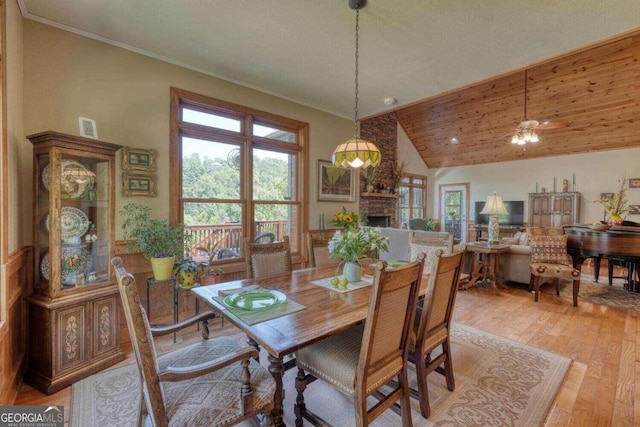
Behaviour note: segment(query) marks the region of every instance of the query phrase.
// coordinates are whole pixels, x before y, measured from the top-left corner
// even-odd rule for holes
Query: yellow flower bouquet
[[[347,212],[343,206],[342,210],[335,213],[331,224],[337,227],[341,227],[347,229],[352,229],[357,227],[360,220],[359,214],[352,212]]]

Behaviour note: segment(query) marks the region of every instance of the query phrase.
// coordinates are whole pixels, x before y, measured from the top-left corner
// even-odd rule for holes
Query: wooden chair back
[[[457,291],[463,253],[459,252],[452,254],[444,254],[440,252],[435,257],[429,277],[429,283],[423,303],[418,315],[419,319],[416,332],[416,346],[429,346],[434,336],[441,336],[448,335]]]
[[[288,236],[285,236],[283,241],[271,243],[256,243],[251,241],[247,238],[244,242],[244,253],[248,278],[257,278],[292,271],[290,244]]]
[[[418,383],[418,395],[422,417],[428,418],[430,414],[429,396],[426,376],[435,370],[445,375],[448,390],[453,391],[455,387],[450,341],[450,327],[460,273],[463,253],[445,254],[437,252],[429,278],[427,292],[421,306],[417,309],[416,330],[416,340],[414,350],[411,355],[412,362],[415,364]],[[438,346],[442,346],[442,352],[433,359],[430,353]],[[439,369],[443,363],[445,368]]]
[[[328,249],[330,238],[324,238],[314,237],[308,232],[305,237],[307,251],[308,263],[308,267],[319,267],[332,265],[337,267],[340,263],[340,259],[332,257]]]
[[[399,268],[388,269],[385,261],[377,262],[371,299],[365,325],[356,374],[356,380],[354,397],[357,407],[356,416],[367,417],[366,426],[383,411],[391,407],[401,395],[401,388],[376,404],[376,410],[367,411],[366,398],[388,381],[404,372],[406,376],[406,366],[410,348],[408,339],[413,326],[418,293],[424,265],[424,256],[421,255],[418,261]],[[358,426],[363,424],[357,421]]]
[[[147,413],[155,426],[163,426],[168,425],[168,419],[165,409],[164,396],[158,375],[157,355],[147,316],[138,295],[134,276],[126,271],[119,257],[111,259],[114,269],[132,345],[143,384],[143,395]]]

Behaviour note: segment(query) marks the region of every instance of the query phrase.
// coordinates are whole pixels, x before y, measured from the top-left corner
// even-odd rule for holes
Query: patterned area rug
[[[429,390],[432,412],[430,419],[426,420],[420,416],[418,402],[412,399],[413,426],[434,426],[438,425],[457,426],[542,426],[571,363],[567,358],[510,340],[461,324],[454,324],[452,331],[452,347],[456,387],[455,392],[448,392],[443,376],[433,372],[429,377]],[[137,405],[140,391],[137,371],[135,365],[128,365],[105,371],[85,379],[73,385],[70,426],[98,426],[95,414],[101,413],[99,427],[115,426],[122,427],[135,426]],[[353,426],[353,402],[347,397],[319,380],[307,387],[305,398],[307,406],[335,426]],[[294,384],[296,370],[292,369],[285,374],[285,422],[289,425],[296,424],[293,409],[296,394]],[[401,426],[400,417],[391,411],[387,411],[372,424],[378,426]],[[410,376],[415,377],[415,373],[411,371]]]
[[[613,279],[613,286],[608,285],[608,277],[600,275],[598,284],[596,283],[593,275],[582,273],[579,298],[597,304],[640,311],[640,293],[629,291],[623,288],[624,279]],[[560,290],[561,296],[572,297],[572,283],[568,281],[560,283]],[[545,292],[555,292],[552,286],[546,285]]]

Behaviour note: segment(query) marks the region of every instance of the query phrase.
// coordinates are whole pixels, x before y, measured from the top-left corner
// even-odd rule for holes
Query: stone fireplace
[[[378,184],[389,189],[393,184],[393,172],[395,168],[397,155],[397,119],[394,112],[380,116],[375,117],[360,123],[360,136],[374,143],[382,153],[382,163],[377,167],[378,173]],[[364,180],[360,180],[360,202],[359,206],[360,212],[366,213],[367,225],[383,227],[399,227],[398,218],[398,196],[393,194],[373,193],[366,193]]]

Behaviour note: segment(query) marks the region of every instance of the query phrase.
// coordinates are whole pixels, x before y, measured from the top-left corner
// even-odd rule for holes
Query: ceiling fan
[[[527,119],[527,80],[528,82],[527,70],[525,70],[524,101],[524,119],[519,123],[514,132],[504,136],[511,136],[511,144],[524,145],[529,142],[534,143],[539,141],[538,132],[541,131],[563,128],[567,126],[567,124],[563,122],[540,121]]]

